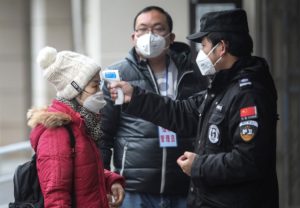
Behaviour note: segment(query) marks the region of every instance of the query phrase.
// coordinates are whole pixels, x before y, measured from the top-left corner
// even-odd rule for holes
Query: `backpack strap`
[[[70,125],[65,125],[65,127],[67,130],[69,134],[69,137],[70,141],[73,154],[74,157],[75,155],[75,143],[76,145],[75,137],[73,133],[73,131]]]
[[[74,189],[75,191],[75,185],[74,181],[75,173],[75,164],[74,160],[75,156],[75,146],[76,142],[75,137],[73,133],[73,131],[70,125],[65,125],[64,127],[66,128],[69,134],[70,144],[71,142],[72,156],[72,164],[73,168],[72,177],[72,189],[71,196],[72,200],[71,203],[71,207],[74,208],[76,207],[75,193]]]

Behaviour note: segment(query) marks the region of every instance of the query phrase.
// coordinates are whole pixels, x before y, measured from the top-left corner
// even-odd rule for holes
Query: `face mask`
[[[104,96],[102,92],[98,92],[86,98],[83,103],[83,107],[90,111],[91,112],[97,114],[99,114],[100,110],[106,105],[106,101],[104,100]]]
[[[159,35],[151,34],[153,33],[148,33],[138,37],[136,45],[137,52],[138,50],[144,58],[153,58],[159,56],[166,48],[166,42],[165,37]]]
[[[216,73],[215,65],[223,58],[221,57],[213,64],[209,58],[209,56],[214,50],[218,45],[217,43],[217,45],[213,47],[207,55],[206,55],[202,49],[200,49],[196,59],[196,62],[199,68],[202,75],[204,76],[208,75],[212,75]]]

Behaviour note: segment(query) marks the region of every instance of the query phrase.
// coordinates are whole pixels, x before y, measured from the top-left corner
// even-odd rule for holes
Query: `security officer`
[[[188,207],[213,208],[278,208],[278,186],[276,172],[276,139],[277,107],[277,92],[266,62],[263,58],[251,56],[253,48],[253,43],[248,31],[247,17],[245,11],[241,9],[224,11],[207,13],[200,19],[200,31],[187,37],[190,40],[201,43],[202,47],[199,52],[196,61],[202,74],[210,77],[211,83],[207,90],[184,101],[172,101],[147,92],[123,82],[112,84],[110,88],[112,99],[116,98],[115,87],[121,87],[125,95],[125,102],[130,102],[123,108],[125,112],[143,118],[168,129],[188,135],[196,134],[195,152],[186,152],[176,161],[184,172],[191,177],[191,182],[188,203]],[[196,118],[199,122],[194,122]]]

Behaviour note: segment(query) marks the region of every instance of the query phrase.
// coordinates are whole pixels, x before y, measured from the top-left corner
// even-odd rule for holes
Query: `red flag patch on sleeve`
[[[248,107],[240,109],[240,116],[242,120],[257,118],[257,111],[256,106],[252,106]]]

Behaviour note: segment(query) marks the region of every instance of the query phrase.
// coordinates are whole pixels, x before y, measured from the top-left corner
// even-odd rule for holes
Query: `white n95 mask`
[[[223,58],[221,57],[213,64],[211,60],[210,61],[209,56],[214,50],[218,45],[217,43],[216,46],[214,46],[206,56],[205,52],[201,49],[199,51],[196,60],[196,62],[199,68],[202,75],[204,76],[208,75],[212,75],[216,73],[215,65]]]
[[[136,46],[137,51],[141,53],[141,55],[145,58],[153,58],[158,56],[165,50],[166,46],[166,42],[165,37],[158,35],[150,33],[148,33],[138,37],[137,41]]]
[[[99,114],[100,110],[106,105],[106,101],[104,100],[104,96],[102,92],[98,92],[86,98],[83,103],[83,107],[90,111],[91,112],[97,114]]]

